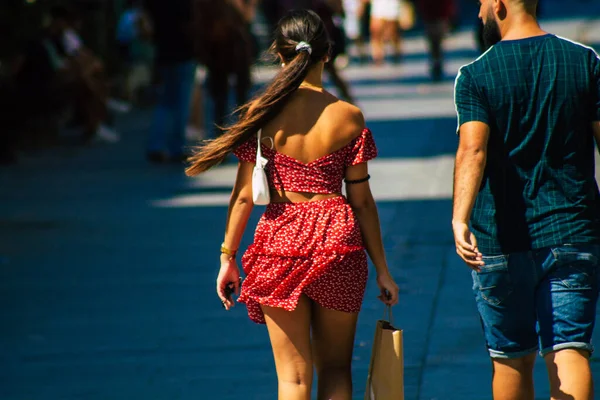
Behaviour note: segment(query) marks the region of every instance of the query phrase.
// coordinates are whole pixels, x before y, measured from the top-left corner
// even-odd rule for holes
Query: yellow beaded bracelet
[[[236,256],[237,252],[237,250],[231,250],[226,247],[225,246],[224,242],[221,246],[221,253],[224,254],[225,254],[233,258],[234,257]]]

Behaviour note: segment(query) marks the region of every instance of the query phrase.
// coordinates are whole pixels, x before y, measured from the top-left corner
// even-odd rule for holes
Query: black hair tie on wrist
[[[357,184],[365,182],[369,180],[370,179],[370,175],[368,175],[364,178],[355,180],[350,180],[344,179],[345,183],[348,184]]]

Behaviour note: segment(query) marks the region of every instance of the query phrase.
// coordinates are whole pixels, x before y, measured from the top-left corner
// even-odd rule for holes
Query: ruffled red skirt
[[[358,223],[352,210],[345,198],[341,197],[319,201],[296,203],[270,203],[256,228],[254,240],[242,257],[242,265],[246,275],[238,301],[246,304],[250,318],[257,323],[266,323],[260,305],[283,308],[290,311],[295,309],[301,295],[305,294],[323,307],[355,314],[360,311],[367,281],[368,271],[367,260]]]

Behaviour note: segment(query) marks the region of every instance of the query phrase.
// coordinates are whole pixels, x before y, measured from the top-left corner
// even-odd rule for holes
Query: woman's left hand
[[[395,305],[398,303],[399,293],[399,289],[392,276],[386,271],[377,275],[377,284],[380,290],[380,294],[378,297],[383,303],[389,306]]]
[[[240,292],[240,273],[235,259],[225,259],[221,258],[221,267],[217,278],[216,285],[217,293],[225,309],[228,310],[234,306],[235,302],[231,295],[227,298],[226,289],[227,287],[231,287],[233,292],[237,297]]]

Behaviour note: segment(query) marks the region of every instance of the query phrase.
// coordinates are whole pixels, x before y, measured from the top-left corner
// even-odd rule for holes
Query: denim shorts
[[[488,350],[492,358],[519,358],[538,350],[543,357],[550,352],[566,349],[577,349],[593,351],[591,339],[594,326],[599,289],[599,278],[600,246],[593,244],[567,244],[559,246],[526,252],[483,257],[484,265],[479,272],[472,272],[473,288]]]

